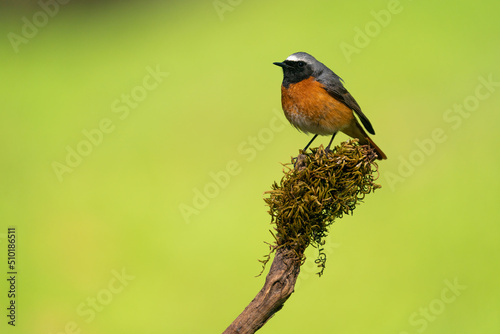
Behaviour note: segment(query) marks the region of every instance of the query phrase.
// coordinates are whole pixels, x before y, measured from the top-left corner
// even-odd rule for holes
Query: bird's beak
[[[279,66],[283,68],[289,68],[292,67],[288,65],[283,62],[275,62],[272,64]]]

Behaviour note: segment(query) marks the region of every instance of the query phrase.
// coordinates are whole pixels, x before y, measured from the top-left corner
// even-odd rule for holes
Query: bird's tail
[[[368,135],[365,136],[367,137],[365,137],[371,147],[376,151],[377,155],[377,159],[379,160],[383,160],[387,159],[387,157],[383,151],[378,147]]]
[[[355,121],[354,124],[352,122],[350,127],[342,131],[345,133],[350,136],[354,138],[358,138],[361,145],[369,145],[376,151],[378,160],[383,160],[387,159],[387,157],[385,153],[378,147],[368,135],[357,121]]]

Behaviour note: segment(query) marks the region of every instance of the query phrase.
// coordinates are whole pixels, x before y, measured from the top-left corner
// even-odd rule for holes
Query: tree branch
[[[265,265],[274,251],[275,256],[263,287],[254,299],[222,334],[253,334],[265,324],[274,314],[280,310],[293,292],[301,265],[305,259],[304,251],[310,245],[318,249],[319,253],[316,263],[320,270],[317,274],[322,275],[325,268],[326,256],[322,247],[330,225],[338,218],[353,212],[358,202],[362,201],[367,194],[381,187],[374,183],[373,173],[379,172],[374,161],[378,155],[371,147],[358,145],[357,140],[342,143],[332,151],[327,152],[322,148],[311,149],[312,153],[303,153],[292,159],[291,165],[295,167],[286,169],[280,184],[274,183],[271,191],[266,192],[270,196],[264,200],[269,207],[275,232],[275,244],[271,245],[270,252],[265,260],[261,262]]]
[[[294,291],[296,280],[299,273],[301,264],[294,252],[283,248],[276,250],[276,254],[265,282],[264,286],[253,300],[222,334],[230,334],[234,333],[243,334],[250,334],[254,333],[264,325],[275,313],[281,309],[286,301]]]

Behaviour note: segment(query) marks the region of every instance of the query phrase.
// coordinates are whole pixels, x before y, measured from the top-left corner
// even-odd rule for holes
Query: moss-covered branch
[[[228,328],[224,333],[253,333],[263,326],[270,317],[282,308],[284,303],[293,292],[300,267],[305,260],[304,250],[310,245],[319,249],[317,261],[320,276],[325,268],[326,254],[322,253],[322,247],[330,225],[338,218],[353,211],[358,203],[369,193],[381,187],[374,183],[374,174],[378,173],[375,161],[376,155],[371,147],[358,145],[356,139],[343,143],[330,152],[325,152],[322,147],[312,149],[310,154],[301,154],[285,167],[284,175],[279,184],[273,183],[271,191],[265,192],[270,196],[264,199],[270,208],[271,222],[274,226],[274,243],[270,244],[270,252],[262,262],[264,267],[269,260],[272,253],[276,253],[264,286],[254,299]]]

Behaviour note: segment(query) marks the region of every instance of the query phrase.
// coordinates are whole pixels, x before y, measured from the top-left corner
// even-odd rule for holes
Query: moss
[[[273,234],[275,241],[270,246],[270,252],[262,261],[263,270],[271,255],[275,250],[284,247],[295,255],[297,260],[303,263],[305,259],[304,251],[310,245],[318,249],[319,253],[316,262],[320,270],[317,274],[321,275],[325,268],[326,254],[322,252],[329,226],[338,218],[342,218],[344,214],[352,213],[358,203],[364,199],[365,195],[381,187],[374,183],[378,169],[377,165],[374,161],[376,157],[375,152],[367,145],[359,146],[356,139],[343,143],[332,151],[326,153],[322,147],[311,149],[312,153],[301,154],[296,158],[292,158],[291,163],[285,164],[284,175],[279,184],[275,182],[272,186],[272,190],[266,192],[265,202],[270,207],[271,222],[274,226]]]

